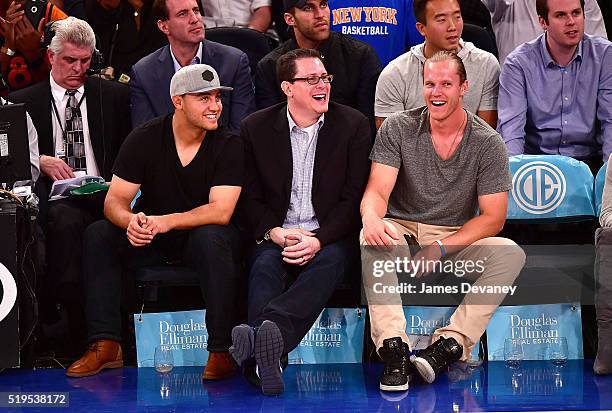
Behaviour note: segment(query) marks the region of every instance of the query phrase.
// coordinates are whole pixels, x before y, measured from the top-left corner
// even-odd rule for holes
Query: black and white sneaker
[[[232,329],[232,346],[230,346],[229,351],[236,362],[239,366],[246,360],[253,357],[255,337],[255,332],[253,327],[245,324],[241,324]]]
[[[265,320],[258,329],[255,338],[255,344],[254,353],[257,369],[257,373],[260,379],[262,391],[264,395],[280,395],[284,390],[284,383],[282,375],[280,360],[282,355],[284,345],[282,336],[280,331],[275,323],[269,320]]]
[[[410,362],[410,351],[408,345],[402,341],[400,337],[396,337],[383,340],[383,347],[378,351],[384,363],[384,369],[381,375],[379,387],[384,391],[403,391],[408,390],[410,380],[413,373],[412,365]]]
[[[426,348],[417,352],[415,356],[411,360],[422,378],[428,383],[432,383],[435,379],[446,367],[460,359],[463,353],[463,347],[453,338],[448,338],[440,337],[437,341]]]

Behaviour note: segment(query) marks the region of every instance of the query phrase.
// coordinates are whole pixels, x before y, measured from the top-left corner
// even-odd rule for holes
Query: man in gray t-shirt
[[[413,366],[409,360],[410,343],[406,334],[406,323],[399,294],[388,289],[381,294],[381,285],[398,288],[397,273],[393,270],[377,275],[372,258],[394,261],[401,248],[392,247],[407,245],[412,238],[422,247],[412,258],[411,266],[416,276],[424,275],[428,270],[414,268],[420,262],[485,263],[464,277],[481,291],[489,291],[486,295],[468,292],[448,323],[434,332],[431,345],[418,353],[412,363],[424,380],[431,383],[446,366],[457,360],[467,360],[475,343],[480,339],[491,317],[522,269],[525,259],[523,251],[511,240],[495,237],[504,224],[511,181],[505,146],[500,136],[482,120],[464,109],[463,98],[468,88],[463,61],[453,52],[438,52],[426,61],[424,68],[423,94],[426,106],[392,115],[381,124],[370,158],[373,162],[368,184],[361,205],[363,228],[361,234],[364,288],[368,299],[372,338],[385,364],[380,383],[381,390],[402,391],[407,389]]]
[[[429,113],[427,107],[423,107],[401,112],[388,118],[379,129],[376,142],[370,157],[373,162],[393,167],[399,170],[396,182],[389,199],[387,217],[442,226],[461,226],[474,217],[478,209],[478,197],[508,191],[511,186],[507,153],[503,142],[497,132],[480,119],[466,110],[463,137],[449,159],[442,160],[435,149],[431,136]]]

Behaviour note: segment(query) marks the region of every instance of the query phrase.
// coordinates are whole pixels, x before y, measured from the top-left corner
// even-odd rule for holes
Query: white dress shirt
[[[202,60],[202,42],[200,42],[199,45],[198,49],[196,54],[190,63],[190,65],[192,64],[203,63]],[[182,68],[182,67],[176,58],[171,46],[169,46],[174,65],[174,69],[175,73],[180,69]]]

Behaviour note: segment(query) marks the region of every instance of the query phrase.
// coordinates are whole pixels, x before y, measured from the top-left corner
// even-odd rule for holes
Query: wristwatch
[[[271,239],[270,237],[270,233],[272,229],[270,229],[266,231],[262,239],[256,241],[258,245],[265,241],[269,241]]]
[[[13,50],[5,46],[2,46],[0,49],[0,53],[6,54],[6,55],[10,56],[14,56],[16,52]]]

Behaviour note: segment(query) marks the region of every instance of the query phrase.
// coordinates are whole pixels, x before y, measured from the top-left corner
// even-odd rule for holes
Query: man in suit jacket
[[[39,135],[40,167],[42,175],[37,189],[41,202],[41,214],[48,219],[42,221],[47,243],[47,273],[42,291],[46,292],[47,303],[52,306],[57,303],[63,304],[72,320],[82,320],[81,261],[82,234],[89,223],[102,217],[104,192],[81,198],[59,200],[46,203],[52,183],[57,180],[71,178],[85,174],[100,176],[110,181],[114,159],[123,140],[130,130],[129,87],[120,84],[86,77],[95,44],[95,33],[85,21],[71,17],[54,23],[55,34],[47,52],[52,67],[48,80],[13,93],[9,98],[14,103],[25,103]],[[81,119],[74,123],[75,118],[66,119],[66,113],[71,110],[71,116],[75,116],[74,110],[78,110]],[[79,131],[71,132],[72,124],[83,123]],[[74,343],[76,351],[80,343]]]
[[[224,93],[222,97],[223,111],[220,124],[238,132],[240,121],[255,110],[255,102],[254,89],[250,73],[248,58],[246,54],[235,48],[204,39],[204,29],[201,12],[196,0],[156,0],[152,10],[160,19],[157,23],[160,30],[167,36],[169,44],[144,57],[133,66],[130,80],[132,109],[132,125],[136,127],[155,117],[165,115],[174,111],[169,91],[170,80],[176,71],[184,66],[196,63],[204,63],[213,67],[219,75],[221,83],[234,88],[232,93]]]
[[[356,234],[360,226],[359,202],[365,186],[369,169],[370,131],[367,118],[356,110],[330,101],[332,75],[328,75],[319,53],[311,49],[296,49],[279,58],[278,80],[287,98],[287,103],[278,104],[249,116],[240,126],[245,145],[245,183],[240,214],[254,243],[249,262],[249,288],[248,311],[249,325],[236,326],[232,332],[233,346],[230,350],[239,365],[255,354],[263,394],[274,395],[283,391],[284,386],[278,360],[297,346],[318,316],[356,255]]]
[[[292,28],[293,36],[259,61],[255,77],[256,99],[257,109],[262,109],[286,100],[276,80],[276,64],[281,55],[298,48],[306,48],[318,50],[324,57],[327,70],[337,78],[332,91],[331,100],[355,108],[369,118],[373,139],[375,134],[374,119],[374,99],[377,80],[382,70],[380,60],[372,46],[348,35],[337,32],[330,32],[330,12],[328,0],[283,0],[285,21]]]

